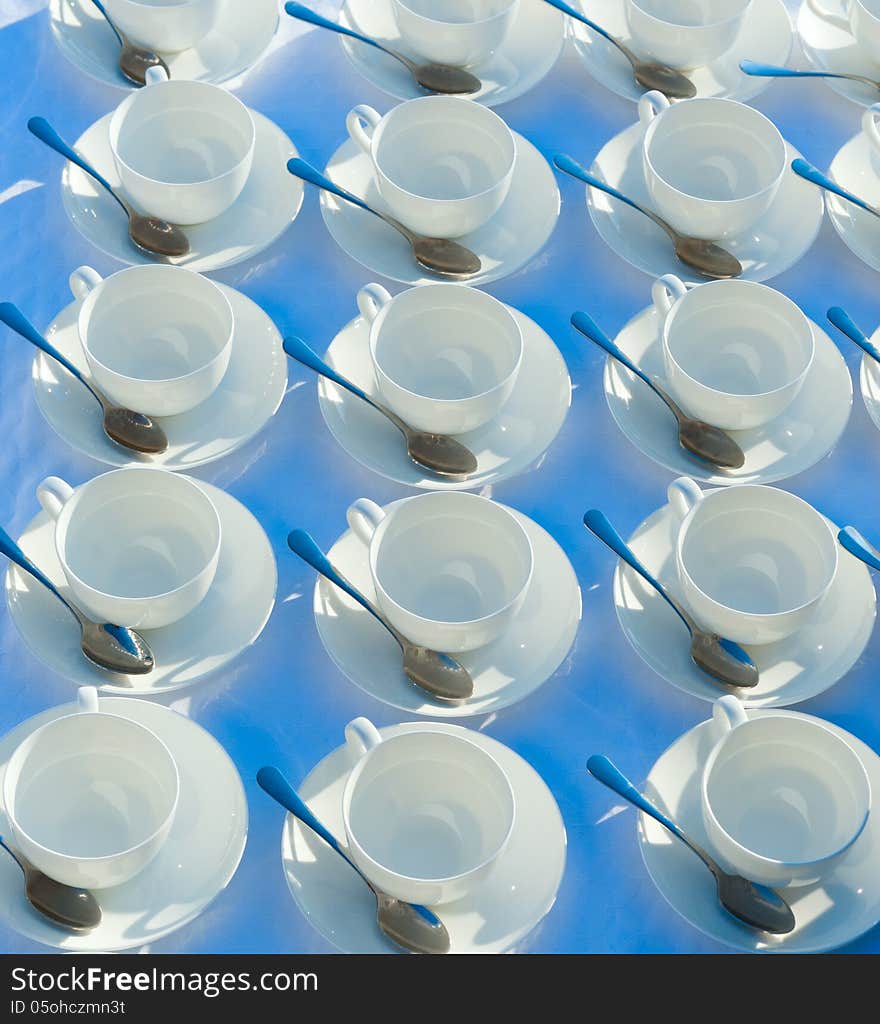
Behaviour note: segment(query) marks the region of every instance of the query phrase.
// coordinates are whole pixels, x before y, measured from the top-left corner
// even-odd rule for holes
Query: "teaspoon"
[[[650,387],[667,406],[676,418],[678,430],[678,439],[681,447],[699,459],[713,466],[725,469],[741,468],[745,461],[745,455],[737,443],[724,431],[719,428],[687,415],[659,384],[637,367],[615,343],[611,341],[591,318],[585,312],[575,312],[571,318],[572,325],[591,341],[621,363]]]
[[[468,94],[478,92],[482,87],[481,81],[471,73],[459,67],[433,63],[420,64],[399,52],[364,35],[321,16],[300,4],[292,1],[285,4],[285,10],[287,14],[304,22],[356,39],[385,53],[402,63],[408,70],[418,85],[432,92],[444,94]]]
[[[100,907],[92,893],[87,890],[73,887],[53,880],[33,866],[20,852],[16,851],[0,837],[0,846],[16,861],[24,876],[26,897],[33,907],[42,915],[68,930],[81,933],[91,931],[101,923],[102,915]]]
[[[602,542],[641,576],[669,605],[682,621],[690,633],[691,641],[690,651],[693,662],[705,673],[728,686],[747,688],[756,686],[759,681],[759,672],[751,658],[740,645],[702,629],[682,606],[644,566],[601,511],[594,509],[584,514],[584,525]]]
[[[635,788],[607,757],[599,754],[589,757],[587,768],[591,775],[618,795],[657,821],[693,851],[715,877],[719,902],[728,912],[748,926],[772,934],[787,934],[795,928],[796,921],[790,906],[780,894],[771,888],[725,872],[709,853],[688,836],[681,828]]]
[[[376,888],[349,856],[341,844],[317,818],[276,767],[269,766],[258,769],[257,782],[268,795],[314,832],[347,862],[373,892],[377,903],[377,922],[383,933],[399,946],[414,953],[433,954],[447,954],[450,949],[450,939],[446,928],[430,908],[417,904],[411,904],[387,895]]]
[[[140,250],[151,256],[156,255],[171,258],[186,256],[190,251],[190,245],[187,237],[181,228],[159,218],[139,213],[123,198],[97,170],[85,161],[75,149],[63,140],[44,117],[31,117],[28,122],[28,129],[43,143],[78,166],[102,186],[119,205],[128,218],[129,236],[134,245]]]
[[[167,438],[161,427],[148,416],[115,405],[94,385],[90,382],[80,370],[49,343],[34,327],[14,304],[0,301],[0,321],[58,362],[70,373],[83,384],[101,406],[103,411],[103,429],[108,438],[120,446],[144,454],[157,454],[165,451],[168,445]]]
[[[121,72],[128,80],[137,85],[145,85],[147,69],[151,67],[161,67],[170,78],[169,70],[164,60],[156,53],[132,43],[113,21],[106,10],[101,0],[92,0],[93,5],[99,10],[118,40],[121,48],[118,60],[118,66]]]
[[[451,436],[420,431],[411,427],[392,411],[369,396],[363,390],[341,375],[320,358],[305,342],[295,336],[287,336],[282,343],[287,355],[360,398],[387,418],[405,437],[408,457],[416,464],[436,474],[454,480],[464,480],[476,471],[478,464],[476,458],[470,450]]]
[[[880,351],[870,338],[858,327],[842,307],[832,307],[827,312],[828,320],[839,330],[874,360],[880,363]]]
[[[451,239],[429,237],[415,233],[390,215],[370,207],[364,200],[345,190],[300,158],[293,158],[288,161],[287,168],[292,175],[359,207],[387,223],[402,235],[410,244],[414,258],[425,269],[444,276],[466,278],[481,272],[481,262],[478,256],[461,244]]]
[[[403,670],[410,681],[433,698],[446,702],[459,702],[473,696],[473,681],[465,668],[448,654],[434,651],[414,644],[401,634],[384,616],[379,609],[360,592],[330,561],[307,532],[293,529],[288,536],[288,545],[293,552],[318,572],[354,599],[388,631],[400,647],[403,655]]]
[[[581,22],[597,33],[618,49],[629,62],[632,67],[636,82],[647,90],[657,90],[663,93],[670,99],[685,99],[695,97],[698,91],[691,80],[679,70],[659,62],[642,60],[628,47],[604,29],[561,0],[544,0],[552,7]]]
[[[838,532],[838,541],[845,550],[873,569],[880,571],[880,554],[863,536],[857,529],[851,526],[846,526]]]
[[[621,201],[650,219],[666,233],[673,243],[675,255],[681,262],[694,270],[702,276],[712,279],[724,279],[739,277],[743,271],[742,264],[734,255],[714,242],[681,234],[655,212],[641,205],[590,173],[567,154],[557,154],[552,158],[556,167],[573,177]]]
[[[795,158],[791,165],[792,169],[797,175],[824,190],[830,192],[873,215],[880,218],[880,210],[843,188],[803,158]]]
[[[818,70],[796,70],[778,66],[765,64],[746,59],[740,62],[740,69],[747,75],[759,77],[794,78],[831,78],[851,80],[859,82],[880,91],[880,82],[867,77],[856,74],[834,72]]]

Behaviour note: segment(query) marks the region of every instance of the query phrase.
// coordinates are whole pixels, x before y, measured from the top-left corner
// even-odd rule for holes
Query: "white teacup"
[[[383,116],[368,105],[357,106],[347,115],[346,124],[349,135],[371,159],[378,190],[391,213],[411,230],[430,237],[455,238],[477,230],[497,212],[510,190],[517,150],[512,133],[500,117],[481,104],[453,96],[427,96],[403,102]]]
[[[78,691],[79,711],[50,721],[32,732],[12,753],[2,782],[5,810],[17,848],[38,869],[56,881],[75,887],[101,889],[122,884],[141,872],[156,855],[169,834],[178,803],[179,781],[177,766],[168,748],[154,732],[131,720],[101,711],[95,687],[83,687]]]
[[[226,373],[231,353],[234,324],[233,307],[219,287],[209,279],[185,269],[168,265],[145,265],[122,269],[105,280],[93,269],[84,265],[70,275],[71,292],[82,301],[78,315],[79,338],[94,382],[112,400],[123,407],[152,416],[171,416],[186,412],[206,400],[216,389]]]
[[[639,116],[645,130],[642,144],[645,181],[656,211],[681,233],[703,239],[720,239],[743,233],[770,208],[789,165],[785,141],[775,125],[756,109],[732,100],[715,98],[699,98],[680,101],[671,106],[663,94],[652,90],[639,100]]]
[[[206,36],[213,26],[217,14],[218,0],[103,0],[108,14],[121,31],[135,43],[158,52],[175,53],[196,45]]]
[[[343,795],[343,819],[350,855],[378,890],[411,903],[434,905],[459,899],[489,874],[508,843],[515,820],[515,799],[509,780],[497,760],[464,736],[422,729],[384,739],[366,718],[357,718],[346,727],[346,740],[355,764],[345,784]]]
[[[729,51],[734,44],[753,0],[625,0],[624,8],[634,50],[642,57],[648,57],[681,69],[693,69],[707,64]]]
[[[391,8],[402,39],[418,55],[428,61],[455,66],[472,66],[486,59],[499,48],[507,36],[517,13],[520,0],[391,0]]]
[[[419,430],[454,435],[475,429],[493,420],[510,396],[520,368],[523,348],[522,334],[516,319],[505,305],[484,292],[459,284],[429,284],[402,292],[393,298],[382,285],[370,284],[360,290],[357,301],[361,314],[370,325],[370,352],[378,386],[385,403],[409,425]]]
[[[823,517],[811,505],[784,490],[760,485],[735,485],[704,494],[691,478],[682,477],[669,484],[668,496],[674,521],[673,532],[677,573],[685,600],[701,626],[740,644],[764,644],[783,639],[808,624],[814,612],[835,578],[838,561],[837,537]]]
[[[437,651],[458,653],[483,647],[507,630],[523,603],[532,577],[533,555],[529,537],[511,512],[490,500],[467,492],[446,491],[423,494],[407,499],[387,514],[371,500],[361,498],[348,509],[347,517],[351,529],[369,549],[369,562],[379,606],[390,622],[411,642]]]
[[[871,156],[874,167],[875,173],[880,173],[880,127],[877,120],[880,115],[880,103],[875,103],[863,112],[862,121],[862,129],[871,146]]]
[[[858,43],[862,47],[876,60],[880,59],[880,0],[843,0],[837,6],[827,0],[806,0],[807,5],[825,21],[839,26],[849,31]]]
[[[690,290],[674,275],[666,275],[656,281],[651,292],[660,323],[666,378],[673,395],[690,415],[727,430],[750,429],[772,421],[785,411],[800,391],[813,362],[815,343],[810,323],[795,303],[780,293],[764,285],[745,281],[715,281]]]
[[[250,174],[254,155],[255,125],[249,109],[225,88],[203,82],[167,79],[161,69],[149,69],[147,86],[130,94],[114,111],[109,126],[110,145],[122,188],[139,212],[152,215],[176,224],[189,225],[210,221],[226,211],[237,200]]]
[[[54,523],[55,548],[74,601],[97,621],[143,629],[161,628],[184,618],[206,595],[215,575],[220,550],[221,524],[217,511],[205,492],[189,479],[166,470],[126,467],[92,478],[75,491],[59,477],[47,477],[37,488],[37,498]]]
[[[817,720],[784,714],[749,718],[736,697],[727,695],[714,702],[712,728],[717,741],[704,764],[701,787],[702,816],[713,848],[732,870],[752,881],[776,887],[807,884],[820,880],[856,841],[866,825],[872,805],[871,785],[864,765],[850,745]]]

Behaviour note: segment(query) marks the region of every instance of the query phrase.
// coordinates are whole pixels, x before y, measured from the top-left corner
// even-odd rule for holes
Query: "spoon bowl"
[[[159,55],[149,49],[133,44],[111,18],[101,0],[92,0],[93,4],[102,15],[115,35],[120,46],[120,52],[118,58],[118,67],[125,78],[137,85],[145,85],[147,70],[152,67],[161,67],[170,78],[166,63]]]
[[[84,933],[91,931],[101,923],[102,917],[101,908],[92,893],[87,890],[66,885],[52,879],[37,869],[21,854],[0,838],[0,844],[19,866],[24,877],[26,898],[39,913],[56,924],[71,932]]]

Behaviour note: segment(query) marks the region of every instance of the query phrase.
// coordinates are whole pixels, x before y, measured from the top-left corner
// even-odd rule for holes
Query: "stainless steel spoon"
[[[671,99],[684,99],[696,97],[697,92],[695,85],[684,73],[677,69],[659,62],[643,60],[619,40],[607,31],[562,0],[544,0],[551,6],[582,23],[601,36],[619,50],[631,65],[636,82],[647,90],[658,90]]]
[[[162,67],[170,79],[169,70],[164,60],[157,54],[132,42],[128,38],[118,27],[111,18],[100,0],[92,0],[93,5],[99,10],[118,40],[121,48],[118,60],[118,66],[121,72],[128,80],[137,85],[145,85],[147,69],[151,67]]]
[[[808,162],[802,158],[797,158],[792,161],[791,167],[795,174],[818,187],[843,199],[876,217],[880,218],[880,209],[868,203],[864,200],[843,188]]]
[[[28,900],[37,911],[51,921],[70,931],[81,933],[91,931],[101,923],[102,917],[100,906],[91,892],[63,884],[52,879],[37,869],[19,852],[15,850],[0,837],[0,846],[15,860],[22,872],[25,880],[25,893]]]
[[[370,206],[363,200],[337,185],[315,168],[299,158],[288,160],[287,169],[291,174],[360,208],[384,221],[402,235],[409,243],[416,262],[429,271],[446,277],[469,278],[480,272],[482,266],[479,257],[463,245],[451,239],[427,237],[413,232],[395,218]]]
[[[464,480],[477,470],[477,459],[468,448],[450,436],[416,430],[407,424],[392,411],[369,396],[363,390],[341,375],[320,358],[305,342],[294,336],[287,336],[282,343],[287,355],[360,398],[387,418],[405,437],[408,457],[417,465],[447,479]]]
[[[667,234],[673,243],[675,255],[683,263],[704,277],[715,280],[739,277],[743,271],[742,264],[735,256],[715,242],[681,234],[655,212],[641,205],[593,175],[568,155],[559,153],[553,157],[554,165],[565,173],[619,200],[649,218]]]
[[[622,798],[657,821],[693,851],[715,877],[719,902],[731,914],[749,927],[772,934],[787,934],[796,927],[796,920],[790,907],[783,897],[773,889],[726,872],[705,849],[692,840],[681,828],[635,788],[606,756],[594,755],[588,759],[587,768],[591,775]]]
[[[686,626],[691,638],[690,651],[692,660],[703,672],[727,687],[748,688],[756,686],[759,681],[759,672],[749,655],[740,645],[702,629],[680,603],[671,596],[666,589],[644,566],[601,511],[594,509],[584,515],[584,525],[613,552],[640,575],[665,600]]]
[[[631,361],[621,349],[607,337],[594,321],[585,312],[575,312],[571,318],[571,323],[577,330],[636,375],[654,391],[667,406],[676,418],[678,430],[678,439],[681,447],[704,462],[722,469],[733,469],[743,467],[745,460],[745,454],[736,442],[722,429],[688,416],[657,382],[649,377]]]
[[[293,529],[288,536],[288,546],[300,558],[355,600],[387,630],[399,646],[403,655],[403,670],[411,682],[430,696],[445,703],[458,703],[472,696],[474,687],[472,678],[464,667],[450,655],[425,648],[414,644],[401,634],[385,617],[380,610],[355,587],[330,561],[307,532]]]
[[[358,40],[387,54],[398,61],[406,67],[418,85],[431,92],[443,94],[472,94],[482,89],[482,82],[474,75],[463,68],[433,63],[418,63],[399,52],[364,35],[319,15],[299,3],[289,2],[285,4],[285,13],[297,19]]]
[[[818,70],[796,70],[778,66],[766,64],[745,59],[740,62],[740,68],[745,74],[755,77],[800,78],[831,78],[851,80],[862,83],[880,92],[880,82],[862,75]]]
[[[58,362],[70,373],[83,384],[101,406],[103,411],[103,430],[110,440],[127,449],[145,454],[156,454],[165,451],[168,445],[167,437],[161,427],[148,416],[115,405],[75,366],[58,351],[34,327],[14,304],[3,301],[0,305],[0,321]]]
[[[439,918],[427,907],[398,900],[378,890],[361,871],[335,837],[317,818],[276,767],[269,766],[258,769],[257,782],[268,795],[314,832],[347,862],[373,892],[377,903],[377,922],[379,927],[394,943],[410,952],[428,954],[446,954],[450,949],[449,934]]]
[[[182,257],[190,253],[190,245],[187,237],[181,228],[159,218],[139,213],[120,195],[100,173],[80,156],[73,147],[66,143],[44,117],[31,117],[27,125],[32,134],[49,147],[78,166],[102,186],[119,205],[128,218],[129,236],[133,244],[140,250],[149,255],[170,258]]]
[[[0,552],[46,587],[68,610],[80,626],[81,634],[81,650],[87,659],[100,668],[123,675],[142,675],[150,672],[154,666],[154,657],[148,644],[139,633],[127,627],[95,622],[64,596],[45,574],[25,555],[20,546],[0,527]]]

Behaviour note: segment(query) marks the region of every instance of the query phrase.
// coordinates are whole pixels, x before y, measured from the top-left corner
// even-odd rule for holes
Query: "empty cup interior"
[[[683,27],[699,27],[717,25],[738,17],[749,7],[751,0],[630,0],[631,4],[644,13],[662,22]]]
[[[697,507],[684,535],[681,548],[682,563],[693,584],[714,602],[729,609],[753,615],[772,615],[796,610],[816,600],[830,584],[837,567],[837,549],[835,537],[822,517],[801,499],[775,488],[742,486],[707,495]]]
[[[514,797],[506,778],[493,758],[469,741],[446,735],[416,733],[387,739],[371,752],[347,797],[350,832],[365,855],[382,868],[409,878],[423,880],[448,880],[475,870],[498,854],[507,841],[514,818]]]
[[[149,86],[136,94],[118,127],[115,148],[119,159],[134,172],[153,181],[176,185],[199,184],[218,178],[232,171],[249,156],[255,135],[253,121],[246,107],[233,95],[222,88],[204,83],[174,80]]]
[[[112,472],[95,478],[72,500],[76,507],[59,521],[58,542],[69,569],[84,585],[102,594],[124,599],[141,599],[166,595],[194,579],[211,563],[220,542],[220,522],[212,502],[195,484],[167,472],[135,469]]]
[[[717,202],[747,199],[772,187],[785,170],[787,159],[785,142],[771,121],[752,108],[728,100],[698,99],[674,105],[662,112],[648,141],[646,157],[657,176],[671,187],[691,197]]]
[[[507,12],[518,0],[397,0],[400,6],[421,17],[434,21],[451,24],[470,24],[489,20]]]
[[[504,122],[490,110],[474,102],[447,97],[427,97],[398,106],[385,119],[377,132],[374,154],[378,168],[393,184],[415,196],[441,201],[465,199],[483,194],[502,182],[513,167],[516,146]]]
[[[81,330],[82,342],[91,358],[112,373],[134,380],[151,381],[168,381],[187,376],[204,368],[221,355],[230,341],[233,327],[233,315],[229,302],[212,281],[176,267],[132,267],[105,280],[85,307]]]
[[[775,716],[756,719],[734,729],[724,742],[712,766],[705,786],[708,804],[720,827],[741,847],[764,858],[791,864],[808,863],[829,857],[850,843],[862,829],[870,806],[870,785],[865,770],[852,748],[828,730],[816,724],[797,719]]]
[[[393,383],[415,395],[442,401],[456,401],[480,396],[503,384],[518,368],[522,352],[522,336],[513,315],[490,296],[475,290],[443,285],[429,285],[400,294],[383,312],[375,336],[374,357],[378,367]]]
[[[666,328],[668,353],[682,372],[705,387],[732,396],[758,396],[778,390],[799,379],[811,365],[814,351],[813,331],[798,307],[786,297],[770,288],[747,282],[721,282],[707,284],[687,294],[675,307]]]
[[[378,582],[389,598],[405,611],[425,619],[448,623],[472,622],[502,611],[516,599],[530,579],[532,566],[531,547],[524,530],[507,510],[475,495],[450,493],[420,496],[399,506],[382,527],[381,541],[376,547],[374,570]]]
[[[160,830],[174,811],[178,794],[178,774],[169,751],[154,734],[133,722],[107,714],[76,714],[53,721],[32,735],[11,759],[3,786],[10,802],[7,809],[22,832],[42,848],[63,856],[87,859],[114,856],[138,846]]]

